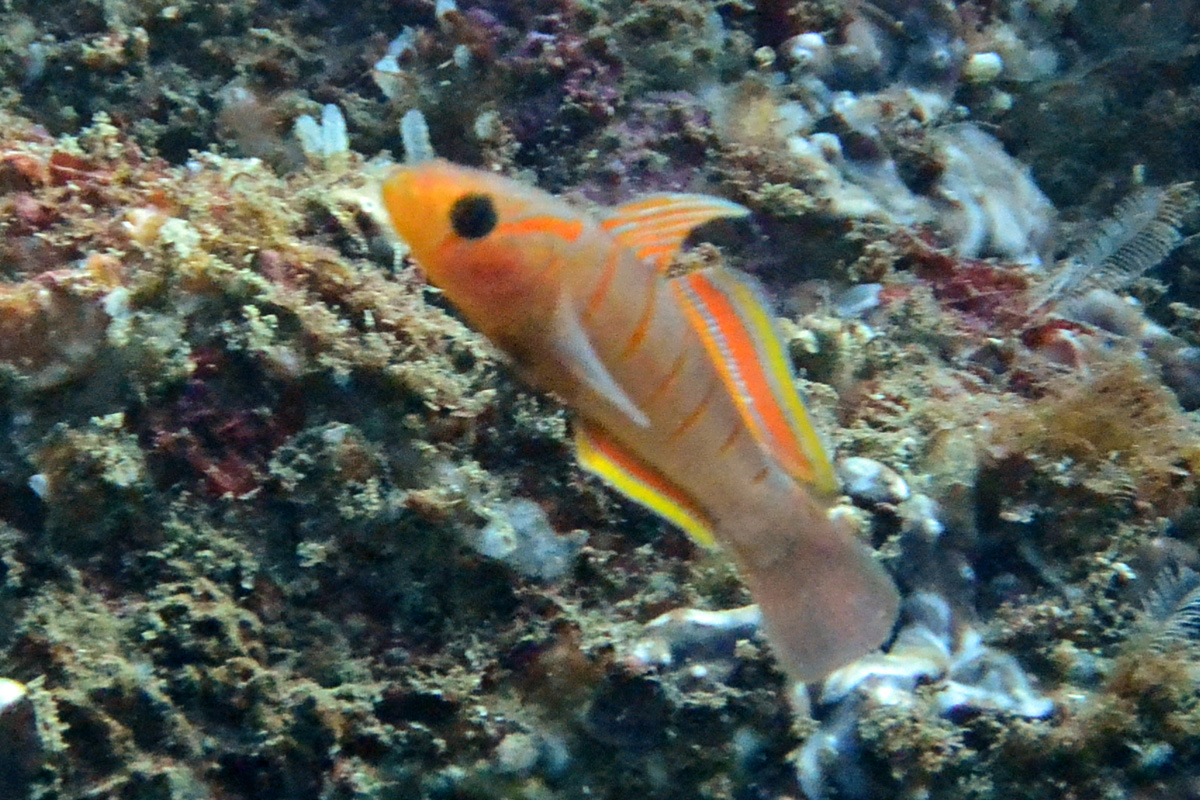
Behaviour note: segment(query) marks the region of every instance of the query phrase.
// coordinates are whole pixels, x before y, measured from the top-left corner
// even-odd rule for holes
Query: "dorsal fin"
[[[694,503],[654,469],[595,426],[579,418],[575,424],[577,455],[581,465],[630,499],[645,506],[679,527],[701,544],[712,547],[714,540],[711,525]]]
[[[749,214],[749,210],[737,203],[708,195],[679,193],[660,193],[646,196],[614,208],[601,222],[601,226],[625,246],[633,250],[640,259],[650,262],[659,270],[666,269],[686,238],[693,229],[711,220],[724,217],[741,217]]]
[[[795,384],[795,378],[767,302],[750,278],[718,267],[694,272],[670,281],[695,329],[700,335],[753,435],[778,461],[791,476],[830,497],[838,488],[827,452],[808,415]]]

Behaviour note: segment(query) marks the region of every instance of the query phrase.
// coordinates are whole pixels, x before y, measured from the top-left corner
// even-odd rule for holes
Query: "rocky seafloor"
[[[1200,6],[1175,0],[726,0],[218,3],[6,2],[0,12],[0,797],[147,800],[687,798],[1135,799],[1200,798],[1200,239]],[[485,341],[461,324],[372,214],[371,189],[387,156],[403,157],[401,118],[418,109],[441,156],[521,177],[591,208],[660,190],[709,191],[750,207],[750,223],[708,230],[679,268],[723,261],[757,275],[773,297],[812,411],[838,452],[844,506],[906,597],[895,639],[818,687],[787,687],[746,609],[749,600],[731,563],[607,490],[575,464],[563,408],[523,389]]]

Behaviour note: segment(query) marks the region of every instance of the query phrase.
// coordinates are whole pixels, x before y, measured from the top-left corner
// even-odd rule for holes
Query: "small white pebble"
[[[458,10],[457,4],[455,0],[436,0],[435,5],[435,16],[439,23],[443,22],[444,17],[449,14]]]
[[[18,785],[30,777],[45,757],[39,734],[35,709],[26,686],[12,679],[0,678],[0,785],[7,786]],[[4,797],[8,797],[10,793],[6,791]]]
[[[1116,562],[1112,565],[1115,576],[1123,583],[1129,583],[1137,579],[1137,574],[1135,570],[1127,564],[1123,562]]]
[[[879,306],[882,285],[877,283],[859,284],[851,287],[835,299],[835,307],[840,316],[851,317],[861,316]]]
[[[322,432],[321,437],[325,443],[334,446],[338,446],[343,444],[350,427],[344,424],[335,424]]]
[[[998,78],[1003,71],[1004,65],[1003,60],[1000,55],[994,52],[982,52],[975,54],[968,58],[963,68],[963,76],[968,82],[978,84],[988,83]]]
[[[41,499],[45,500],[49,492],[49,482],[47,476],[42,473],[38,473],[31,476],[28,481],[29,488]],[[0,685],[0,691],[2,691],[2,685]],[[0,701],[2,701],[2,696],[0,696]]]
[[[843,484],[844,491],[856,501],[873,504],[883,503],[896,504],[906,500],[910,494],[907,484],[901,476],[889,467],[873,459],[861,457],[851,457],[840,460],[836,469]]]
[[[459,69],[465,70],[471,65],[471,53],[469,48],[464,44],[459,44],[455,46],[452,55],[452,60]]]
[[[26,698],[28,694],[27,688],[22,684],[16,681],[5,678],[0,678],[0,713],[2,713],[15,704]]]
[[[103,304],[104,310],[112,320],[125,320],[129,318],[132,312],[129,306],[130,292],[127,287],[118,287],[111,291],[104,297]]]
[[[829,58],[829,50],[823,34],[812,32],[795,36],[783,43],[780,50],[799,68],[820,73],[828,66]]]
[[[495,756],[500,771],[509,774],[528,774],[536,765],[539,754],[538,741],[532,736],[525,733],[509,733],[501,740],[496,749]]]
[[[763,46],[755,50],[753,55],[755,63],[759,69],[768,70],[774,65],[776,57],[775,51],[770,46]]]

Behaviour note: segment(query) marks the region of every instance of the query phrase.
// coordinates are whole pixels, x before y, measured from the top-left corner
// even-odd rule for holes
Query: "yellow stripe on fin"
[[[714,537],[709,524],[691,501],[670,484],[655,470],[599,431],[580,420],[576,425],[577,456],[581,465],[630,499],[648,508],[676,525],[701,544],[711,547],[714,543]]]
[[[812,422],[796,388],[794,375],[765,298],[750,278],[725,269],[708,269],[682,276],[672,281],[690,320],[702,339],[754,436],[796,480],[811,485],[822,494],[834,495],[838,488],[826,449]]]
[[[666,270],[686,238],[693,229],[714,219],[725,217],[741,217],[749,214],[749,210],[734,202],[702,194],[666,193],[647,196],[612,209],[600,225],[623,245],[633,250],[640,259],[651,262],[658,270]]]

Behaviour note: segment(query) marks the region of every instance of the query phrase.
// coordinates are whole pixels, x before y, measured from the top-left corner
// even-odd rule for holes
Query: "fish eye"
[[[459,198],[451,208],[450,219],[454,232],[465,239],[479,239],[489,234],[497,225],[497,213],[491,197],[485,194],[469,193]]]

